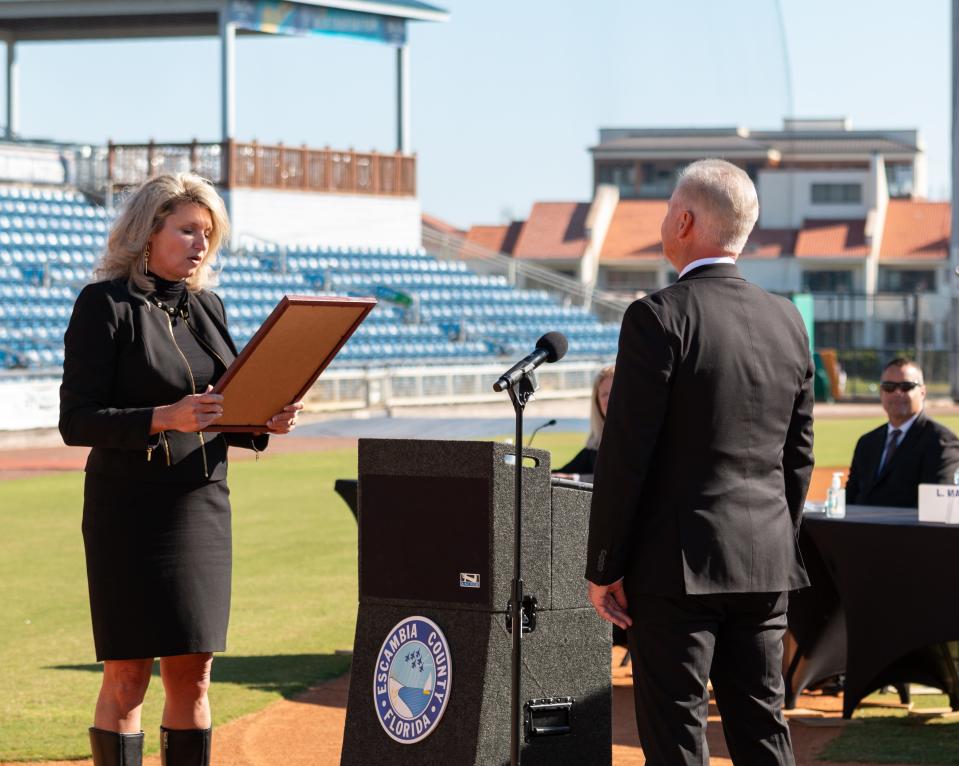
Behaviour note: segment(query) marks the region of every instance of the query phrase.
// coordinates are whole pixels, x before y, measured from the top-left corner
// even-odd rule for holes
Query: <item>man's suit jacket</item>
[[[918,487],[919,483],[952,484],[955,470],[959,467],[959,440],[953,432],[920,412],[899,445],[891,460],[886,462],[881,473],[877,472],[887,439],[887,425],[885,424],[861,437],[856,445],[846,487],[846,501],[851,504],[916,508],[918,504]]]
[[[612,392],[596,467],[588,543],[586,579],[605,585],[625,576],[627,590],[665,595],[785,591],[808,585],[796,538],[813,465],[812,443],[813,371],[806,332],[798,311],[784,298],[773,296],[743,279],[735,265],[715,264],[696,268],[673,285],[632,304],[624,316]]]

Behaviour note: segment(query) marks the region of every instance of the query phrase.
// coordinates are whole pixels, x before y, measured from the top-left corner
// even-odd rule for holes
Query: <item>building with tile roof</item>
[[[527,221],[513,222],[509,228],[518,236],[507,244],[504,227],[474,227],[468,237],[516,258],[530,259],[571,274],[600,291],[631,297],[661,288],[675,279],[675,272],[661,255],[660,226],[679,171],[692,160],[719,156],[743,168],[755,181],[760,200],[760,218],[738,262],[747,278],[771,290],[784,293],[811,292],[815,299],[815,343],[876,348],[908,347],[915,339],[914,315],[921,314],[921,333],[928,348],[944,347],[947,337],[950,204],[927,201],[924,146],[916,130],[854,130],[847,119],[788,120],[781,130],[758,131],[741,128],[601,128],[598,143],[591,148],[595,188],[592,201],[536,202]]]

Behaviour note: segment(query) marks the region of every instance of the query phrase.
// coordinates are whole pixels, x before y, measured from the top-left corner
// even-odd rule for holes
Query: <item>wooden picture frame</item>
[[[204,430],[227,432],[268,432],[265,426],[268,420],[286,406],[303,398],[316,380],[376,304],[375,298],[304,296],[284,296],[217,383],[213,391],[224,396],[224,415]]]

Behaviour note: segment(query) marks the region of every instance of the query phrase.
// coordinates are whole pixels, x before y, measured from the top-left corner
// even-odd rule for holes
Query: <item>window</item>
[[[884,338],[886,346],[905,348],[912,348],[916,340],[915,322],[911,321],[884,322]],[[922,322],[922,345],[927,346],[932,345],[934,338],[933,325],[929,322]]]
[[[814,321],[814,345],[818,348],[853,348],[860,344],[862,339],[862,323],[854,321]]]
[[[815,204],[862,204],[862,183],[812,183],[811,188],[811,201]]]
[[[636,184],[636,167],[633,163],[621,164],[606,163],[598,165],[598,184],[609,184],[617,186],[622,197],[634,197]]]
[[[823,270],[819,271],[804,271],[802,275],[803,290],[807,292],[840,293],[848,293],[853,291],[853,272],[846,270]]]
[[[888,189],[889,196],[896,198],[909,197],[913,194],[914,180],[913,166],[912,163],[900,162],[892,162],[886,161],[885,166]]]
[[[665,199],[669,197],[674,189],[677,178],[685,164],[644,162],[641,167],[641,174],[639,190],[639,196],[645,198],[660,198]]]
[[[879,276],[879,292],[909,293],[922,292],[935,292],[937,288],[937,273],[933,270],[914,270],[880,269]]]

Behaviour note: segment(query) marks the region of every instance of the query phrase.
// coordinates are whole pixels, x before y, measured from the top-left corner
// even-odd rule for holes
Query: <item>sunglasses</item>
[[[891,393],[897,390],[907,393],[923,384],[911,381],[904,381],[900,382],[892,381],[881,381],[879,385],[882,390],[886,392]]]

